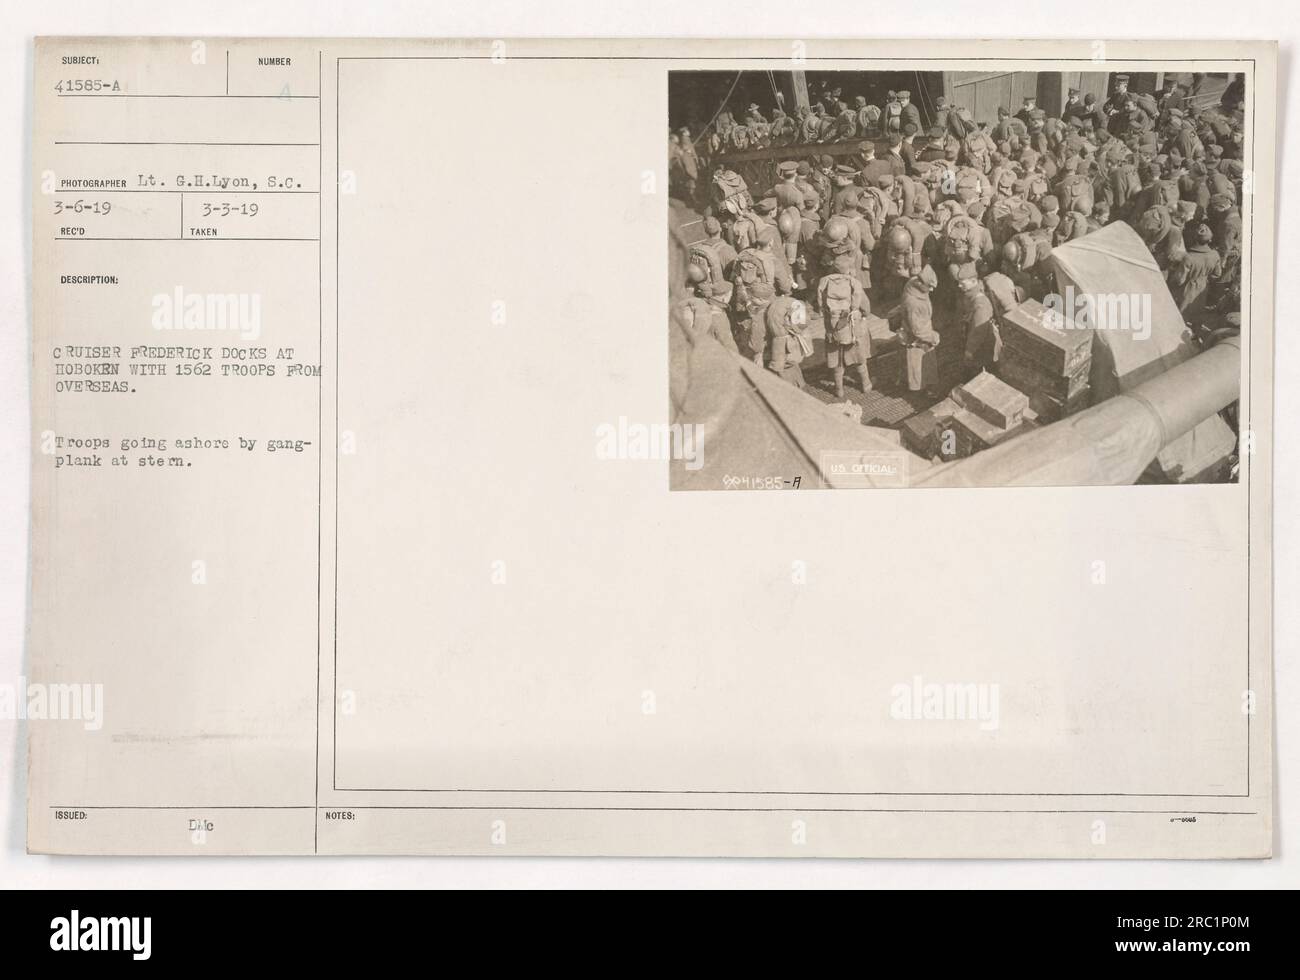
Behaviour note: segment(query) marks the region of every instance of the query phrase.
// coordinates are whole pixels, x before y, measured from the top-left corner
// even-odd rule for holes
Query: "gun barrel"
[[[1134,483],[1158,452],[1239,398],[1241,355],[1239,337],[1228,337],[1210,349],[1131,389],[1077,414],[964,459],[939,465],[916,476],[913,486],[1005,486],[1124,485]]]

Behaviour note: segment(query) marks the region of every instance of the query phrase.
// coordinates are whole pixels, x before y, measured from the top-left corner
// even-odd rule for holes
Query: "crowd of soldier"
[[[882,110],[859,98],[849,110],[835,89],[794,119],[778,111],[770,124],[753,104],[742,123],[723,110],[700,141],[686,129],[670,134],[670,171],[675,195],[703,212],[704,239],[691,245],[688,275],[693,292],[681,311],[696,329],[710,332],[721,344],[803,386],[802,362],[813,352],[813,323],[820,318],[825,334],[825,357],[838,396],[843,398],[845,367],[856,367],[863,391],[872,388],[866,365],[872,345],[864,324],[874,308],[883,315],[907,352],[902,383],[915,392],[938,384],[932,356],[942,339],[936,321],[959,348],[965,376],[993,368],[1000,355],[999,321],[1025,298],[1042,298],[1054,285],[1045,260],[1053,248],[1121,220],[1132,226],[1150,249],[1187,323],[1195,331],[1239,324],[1242,193],[1250,189],[1243,168],[1242,80],[1232,81],[1217,104],[1196,108],[1183,87],[1170,79],[1157,95],[1130,93],[1123,75],[1103,104],[1072,89],[1061,114],[1048,116],[1030,97],[1015,115],[1000,107],[995,121],[975,122],[967,111],[937,99],[931,126],[922,134],[919,113],[906,92],[894,93]],[[748,130],[744,140],[839,143],[868,135],[849,155],[811,154],[779,163],[775,185],[756,195],[740,176],[716,158],[735,143],[736,128]]]

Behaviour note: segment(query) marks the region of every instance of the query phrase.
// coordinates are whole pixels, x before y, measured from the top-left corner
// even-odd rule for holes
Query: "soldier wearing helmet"
[[[998,121],[991,132],[992,139],[999,145],[1005,144],[1011,153],[1018,154],[1028,136],[1028,128],[1022,120],[1012,116],[1007,108],[999,107],[997,111]]]
[[[965,338],[963,354],[963,380],[969,380],[984,370],[992,370],[1000,356],[1002,344],[993,306],[985,292],[975,262],[965,262],[955,268],[953,276],[958,289],[958,325]]]
[[[835,217],[844,219],[848,229],[847,238],[858,252],[855,274],[864,288],[871,289],[870,263],[871,255],[876,243],[872,231],[871,222],[861,214],[859,196],[856,189],[850,188],[849,193],[840,198],[840,204]]]
[[[1211,279],[1221,276],[1223,258],[1212,247],[1213,232],[1207,224],[1198,224],[1192,234],[1194,242],[1171,268],[1169,276],[1171,291],[1184,318],[1194,326],[1199,326],[1204,316],[1207,289]]]
[[[800,226],[798,238],[798,252],[795,265],[796,288],[806,288],[815,285],[820,258],[818,253],[821,225],[820,211],[821,201],[815,191],[809,191],[805,196],[800,216]]]
[[[821,231],[817,245],[819,261],[818,275],[823,275],[838,264],[843,265],[848,262],[847,269],[856,270],[860,263],[857,241],[860,230],[855,228],[848,218],[843,215],[833,215],[825,224]]]
[[[767,367],[772,371],[800,389],[805,386],[801,363],[813,350],[809,330],[810,316],[805,302],[792,296],[777,296],[765,309],[763,317],[767,334]]]
[[[890,325],[898,334],[905,351],[905,383],[910,392],[924,391],[935,395],[939,380],[936,349],[940,342],[940,334],[934,329],[931,294],[938,285],[938,279],[933,269],[927,265],[908,280],[898,304],[890,315]]]
[[[831,260],[818,284],[817,303],[823,317],[827,366],[831,369],[836,397],[844,398],[844,375],[846,366],[856,366],[864,395],[872,390],[868,367],[870,339],[865,326],[865,317],[870,311],[869,299],[856,274],[857,256],[855,250],[848,248],[830,254]],[[841,244],[849,244],[846,237]]]
[[[717,303],[712,286],[706,281],[699,280],[704,274],[699,266],[693,264],[688,267],[688,281],[692,286],[694,295],[682,301],[676,312],[678,319],[692,336],[708,335],[732,352],[738,352],[725,310]]]
[[[787,240],[780,231],[776,197],[768,196],[754,203],[754,211],[760,222],[759,228],[767,227],[771,229],[775,237],[773,248],[773,255],[778,267],[778,275],[787,280],[793,281],[792,258],[787,246],[793,239]]]
[[[1025,297],[1036,297],[1039,290],[1039,284],[1033,273],[1032,264],[1027,264],[1028,257],[1025,245],[1019,240],[1013,238],[1002,245],[1002,273],[1010,279],[1018,293]]]
[[[774,226],[764,224],[758,233],[752,246],[741,251],[733,264],[733,308],[736,314],[737,340],[742,354],[761,366],[767,338],[766,322],[763,315],[769,303],[779,295],[791,294],[793,285],[782,263],[778,262],[776,251],[778,234]]]
[[[722,237],[722,226],[716,217],[710,216],[704,219],[703,226],[706,237],[706,244],[716,253],[722,268],[724,278],[730,279],[732,266],[738,252]]]
[[[823,221],[829,217],[831,212],[831,200],[834,190],[832,175],[834,170],[834,159],[828,155],[823,155],[815,159],[816,164],[809,176],[809,182],[820,198],[820,213]]]
[[[1185,246],[1181,232],[1174,224],[1170,213],[1170,209],[1162,205],[1150,207],[1143,211],[1137,221],[1136,229],[1143,239],[1160,269],[1168,275],[1172,267],[1178,263],[1185,253]]]

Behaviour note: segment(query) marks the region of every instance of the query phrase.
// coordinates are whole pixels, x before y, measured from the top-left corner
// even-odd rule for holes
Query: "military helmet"
[[[1156,243],[1169,231],[1170,223],[1170,217],[1168,212],[1164,207],[1154,206],[1145,210],[1138,221],[1137,231],[1149,245]]]
[[[888,234],[888,243],[889,247],[895,250],[906,250],[910,251],[912,247],[912,237],[908,228],[901,224],[895,224],[890,230]]]
[[[798,228],[798,222],[788,209],[782,212],[778,218],[777,223],[778,229],[784,237],[792,236]]]
[[[849,226],[847,220],[841,217],[836,216],[829,219],[826,224],[824,230],[824,234],[828,241],[833,242],[838,242],[844,240],[849,235]]]

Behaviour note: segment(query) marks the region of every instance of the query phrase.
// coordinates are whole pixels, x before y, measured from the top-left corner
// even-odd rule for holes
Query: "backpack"
[[[888,237],[892,260],[896,273],[909,276],[917,275],[922,269],[922,254],[926,240],[933,233],[928,223],[912,218],[899,218],[895,223]],[[902,232],[906,234],[908,248],[905,252],[899,246],[903,244]]]
[[[941,236],[945,234],[948,225],[953,218],[967,213],[958,201],[952,200],[944,200],[936,207],[934,215],[933,224],[936,231]]]
[[[1211,110],[1202,115],[1202,120],[1208,123],[1215,137],[1221,140],[1226,140],[1231,135],[1232,129],[1231,122],[1227,116]]]
[[[1042,219],[1041,212],[1031,203],[1019,198],[1013,198],[999,203],[994,210],[994,217],[1003,235],[1004,240],[1029,229],[1040,227]]]
[[[1131,164],[1122,164],[1112,170],[1110,174],[1110,186],[1115,209],[1123,209],[1129,202],[1130,198],[1141,190],[1141,184],[1135,167]]]
[[[859,110],[857,117],[857,122],[861,135],[867,135],[871,132],[875,131],[879,123],[881,115],[880,109],[876,106],[872,105],[868,105]]]
[[[947,127],[952,135],[961,140],[965,140],[971,137],[976,131],[978,127],[970,111],[964,107],[957,107],[947,113],[946,119]]]
[[[1017,307],[1024,299],[1023,291],[1004,273],[996,272],[986,278],[984,285],[986,294],[992,303],[995,316],[999,323],[1006,314]]]
[[[785,333],[788,353],[797,361],[813,354],[813,346],[806,333],[808,318],[807,306],[803,301],[791,298],[782,315],[781,326]]]
[[[1211,173],[1207,179],[1207,187],[1211,196],[1220,194],[1228,196],[1236,204],[1236,192],[1234,183],[1224,175],[1216,171]]]
[[[688,249],[688,258],[689,264],[697,266],[705,275],[704,281],[711,286],[717,286],[723,279],[723,271],[721,263],[715,249],[705,242],[701,241],[690,245]]]
[[[1022,270],[1029,270],[1048,257],[1052,249],[1050,233],[1046,234],[1039,229],[1017,233],[1012,239],[1020,246],[1022,257],[1020,266]]]
[[[886,220],[889,214],[891,203],[889,196],[882,188],[874,187],[860,188],[859,195],[860,209],[870,225],[873,239],[879,240]]]
[[[781,212],[777,220],[777,226],[787,260],[792,263],[797,259],[798,245],[802,228],[802,216],[800,211],[797,207],[791,206]]]
[[[751,316],[758,316],[774,298],[773,271],[753,250],[747,249],[739,254],[734,264],[735,298],[737,309]]]
[[[714,203],[735,214],[752,206],[753,201],[744,178],[734,171],[724,169],[715,173],[712,180],[711,195]]]
[[[738,217],[729,227],[731,243],[739,252],[752,247],[755,243],[761,227],[758,219],[751,212]],[[748,235],[742,238],[742,233],[748,228]]]
[[[757,283],[770,284],[772,277],[766,263],[762,262],[753,250],[747,249],[740,253],[734,263],[735,277],[738,283],[747,286],[751,286]]]
[[[984,180],[982,174],[970,167],[963,167],[958,172],[956,187],[956,197],[962,204],[967,205],[983,198],[984,188]]]
[[[1040,199],[1049,193],[1049,186],[1045,175],[1037,172],[1030,172],[1022,182],[1022,192],[1027,199],[1031,201]]]
[[[854,330],[858,305],[855,296],[855,286],[861,287],[852,277],[841,273],[833,273],[824,277],[819,288],[820,298],[829,337],[837,344],[852,344],[856,338]]]
[[[967,164],[982,173],[987,174],[991,168],[991,153],[984,140],[978,139],[984,134],[976,134],[964,140],[962,144],[961,156]]]
[[[1055,241],[1059,243],[1071,241],[1082,237],[1088,233],[1087,220],[1085,214],[1071,211],[1063,215],[1055,233]]]
[[[1063,212],[1076,212],[1086,215],[1091,214],[1094,204],[1094,198],[1092,185],[1085,177],[1075,174],[1064,179],[1059,186],[1057,194]]]
[[[746,126],[737,125],[731,129],[729,136],[733,148],[737,150],[743,150],[748,148],[750,144],[750,133]]]
[[[1004,168],[999,171],[996,178],[995,195],[999,197],[1010,197],[1015,195],[1016,191],[1016,185],[1019,179],[1015,171],[1009,168]]]
[[[950,219],[944,230],[944,253],[947,261],[959,263],[979,259],[981,228],[975,220],[968,215],[960,214]]]

